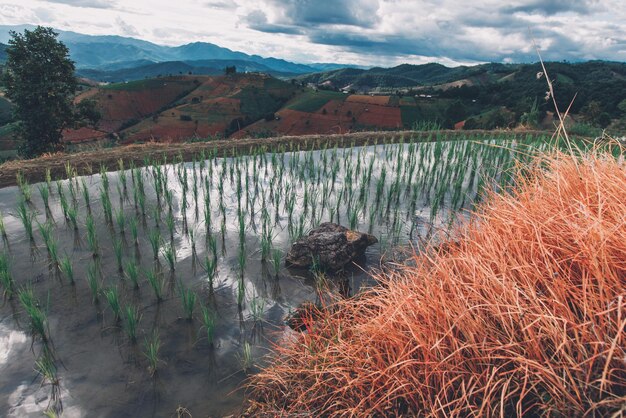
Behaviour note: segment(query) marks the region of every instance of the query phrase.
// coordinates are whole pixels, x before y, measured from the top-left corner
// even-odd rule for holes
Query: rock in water
[[[332,223],[324,223],[311,231],[309,235],[298,240],[293,244],[286,258],[287,266],[310,267],[315,259],[322,268],[335,271],[341,269],[356,258],[363,255],[367,247],[377,242],[376,237],[368,234],[350,230],[340,225]]]

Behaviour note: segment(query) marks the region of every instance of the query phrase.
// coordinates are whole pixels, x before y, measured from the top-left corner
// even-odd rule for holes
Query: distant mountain
[[[319,84],[328,83],[337,88],[343,88],[348,87],[365,90],[376,88],[397,88],[441,84],[488,75],[491,82],[493,77],[502,76],[514,72],[518,65],[490,64],[471,66],[448,67],[435,63],[419,65],[404,64],[391,68],[384,68],[376,67],[365,70],[364,69],[346,68],[300,76],[299,80],[309,83]]]
[[[77,69],[82,70],[86,69],[111,71],[172,61],[181,62],[204,60],[235,60],[241,63],[249,62],[241,67],[247,66],[254,67],[251,63],[262,65],[268,72],[297,75],[310,73],[343,67],[338,64],[317,64],[309,65],[293,63],[282,59],[262,57],[258,55],[250,55],[204,42],[196,42],[174,47],[164,46],[133,38],[117,36],[98,36],[86,35],[74,32],[57,30],[60,40],[64,42],[70,50],[70,57],[75,61]],[[0,42],[6,43],[10,38],[10,31],[22,32],[26,29],[34,29],[33,25],[5,26],[0,25]],[[224,68],[223,64],[216,68]]]
[[[209,59],[207,60],[179,61],[169,61],[156,63],[148,61],[147,62],[137,61],[122,63],[112,64],[103,69],[77,69],[77,76],[84,77],[95,81],[108,82],[115,82],[130,81],[161,76],[187,74],[215,75],[223,74],[225,66],[235,66],[238,72],[259,72],[286,77],[291,75],[291,73],[283,73],[273,70],[265,65],[249,61],[239,60]]]

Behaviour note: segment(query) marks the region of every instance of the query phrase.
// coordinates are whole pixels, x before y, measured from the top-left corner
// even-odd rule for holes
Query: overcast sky
[[[87,34],[109,34],[130,36],[166,45],[177,45],[197,41],[205,41],[247,53],[282,58],[299,62],[332,62],[390,66],[405,63],[440,62],[446,64],[482,62],[521,62],[536,61],[530,30],[539,45],[544,58],[552,60],[579,60],[598,59],[626,61],[626,1],[622,0],[375,0],[115,0],[0,0],[0,24],[39,24]]]

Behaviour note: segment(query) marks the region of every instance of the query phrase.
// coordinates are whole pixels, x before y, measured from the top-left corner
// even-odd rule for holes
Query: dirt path
[[[391,131],[387,132],[369,132],[335,135],[286,136],[260,139],[230,139],[198,143],[161,144],[157,143],[124,146],[108,149],[67,154],[60,153],[29,160],[10,161],[0,165],[0,187],[16,185],[16,176],[20,171],[31,184],[45,179],[46,169],[50,170],[52,179],[66,178],[66,166],[68,162],[81,175],[98,173],[102,164],[110,171],[117,170],[120,158],[124,161],[125,167],[129,167],[131,162],[138,167],[143,166],[145,161],[160,159],[166,156],[168,160],[181,156],[186,161],[191,160],[202,151],[206,152],[216,150],[219,156],[231,156],[234,149],[240,155],[263,146],[269,150],[276,149],[282,146],[288,149],[318,149],[325,145],[331,147],[355,146],[386,142],[399,142],[402,138],[408,142],[410,138],[422,141],[433,141],[439,138],[451,140],[482,135],[524,138],[529,134],[535,136],[551,134],[543,131],[523,132],[499,131],[442,131],[436,132]]]

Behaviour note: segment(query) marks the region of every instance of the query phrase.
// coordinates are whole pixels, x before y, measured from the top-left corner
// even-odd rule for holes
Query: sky
[[[453,65],[487,62],[537,62],[534,39],[544,59],[576,61],[596,59],[626,61],[626,1],[622,0],[357,0],[50,0],[0,0],[0,25],[36,24],[93,35],[123,35],[171,46],[200,41],[209,42],[238,51],[304,63],[331,62],[347,64],[392,66],[404,63],[418,64],[432,62]]]

